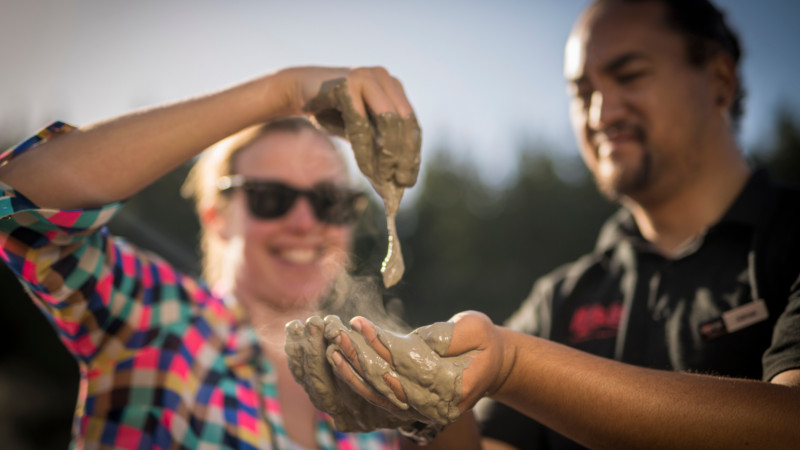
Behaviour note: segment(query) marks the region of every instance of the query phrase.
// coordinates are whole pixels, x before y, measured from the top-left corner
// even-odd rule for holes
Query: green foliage
[[[520,154],[517,176],[510,185],[494,191],[480,180],[474,167],[456,163],[444,152],[429,162],[415,204],[404,211],[399,226],[408,268],[403,283],[391,292],[402,299],[408,321],[413,325],[449,318],[452,314],[465,309],[481,310],[497,321],[504,320],[527,294],[536,278],[561,264],[572,260],[592,247],[597,228],[615,207],[600,197],[585,169],[577,176],[578,182],[563,181],[556,173],[556,165],[562,161],[544,152],[524,152]],[[409,222],[413,223],[413,230],[404,229]]]

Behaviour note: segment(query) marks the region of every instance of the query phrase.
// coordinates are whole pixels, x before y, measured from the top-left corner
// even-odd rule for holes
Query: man
[[[602,229],[595,251],[542,279],[504,328],[495,326],[481,313],[467,312],[455,316],[449,348],[441,354],[431,350],[426,358],[468,363],[456,391],[460,410],[469,408],[484,395],[492,398],[478,407],[486,448],[657,448],[795,448],[800,440],[800,249],[800,193],[775,186],[764,172],[751,172],[734,136],[742,97],[738,73],[739,45],[717,9],[705,0],[597,0],[578,19],[566,47],[565,72],[571,96],[571,117],[582,154],[601,191],[623,207]],[[365,341],[386,361],[394,360],[385,333],[358,318],[352,324],[356,331],[325,329],[337,352],[331,359],[336,371],[360,394],[391,409],[387,402],[354,376],[352,368],[366,378],[378,392],[390,387],[398,400],[416,406],[405,394],[409,386],[420,384],[422,377],[396,363],[393,372],[376,378],[363,374]]]
[[[797,262],[788,272],[792,279],[782,282],[785,293],[763,298],[750,293],[760,280],[749,278],[750,270],[763,270],[751,275],[768,279],[762,268],[775,264],[760,261],[753,269],[747,259],[772,213],[769,206],[756,203],[776,196],[762,174],[752,175],[734,137],[741,108],[741,88],[737,70],[740,46],[716,9],[704,1],[660,1],[626,2],[601,1],[593,4],[579,20],[566,46],[565,73],[571,97],[571,120],[586,163],[604,194],[625,207],[605,225],[594,253],[540,281],[532,295],[507,324],[513,329],[546,337],[598,355],[648,367],[768,380],[775,375],[778,381],[791,375],[769,365],[762,369],[761,355],[770,345],[771,331],[786,305],[789,284],[798,277]],[[486,435],[524,447],[537,447],[530,434],[520,434],[515,413],[498,404],[481,406]],[[542,447],[569,447],[560,435],[547,431],[537,438]],[[724,324],[720,319],[724,313],[747,315],[739,325]]]

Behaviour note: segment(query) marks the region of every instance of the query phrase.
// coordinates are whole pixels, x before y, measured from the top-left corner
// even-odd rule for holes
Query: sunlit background
[[[565,89],[561,74],[563,45],[574,19],[588,0],[402,0],[273,1],[149,0],[0,0],[0,145],[9,146],[55,119],[83,125],[133,110],[198,95],[292,65],[383,65],[402,80],[423,127],[423,165],[419,184],[407,195],[397,221],[407,270],[403,281],[380,299],[414,326],[444,319],[463,309],[481,309],[499,323],[519,304],[539,276],[591,249],[599,226],[615,207],[600,198],[579,159],[568,122]],[[7,449],[65,448],[76,394],[77,367],[7,269],[0,266],[0,342],[0,435],[0,447]],[[800,69],[800,2],[793,0],[717,0],[744,39],[743,77],[748,91],[740,140],[751,161],[769,166],[782,180],[800,183],[800,92],[796,79]],[[111,224],[111,231],[159,253],[185,271],[197,273],[196,223],[190,206],[176,194],[186,170],[185,165],[130,200]],[[385,252],[386,238],[380,208],[374,203],[359,225],[354,258],[356,275],[374,277]]]
[[[503,183],[513,168],[519,140],[543,141],[560,152],[575,151],[568,124],[561,69],[563,44],[574,19],[587,0],[387,1],[362,0],[222,1],[200,0],[143,1],[97,0],[0,0],[0,57],[3,63],[0,87],[0,125],[28,133],[56,117],[80,125],[139,108],[200,94],[288,66],[311,64],[342,65],[384,65],[403,81],[424,129],[423,153],[427,156],[442,143],[479,165],[481,175],[492,183]],[[730,21],[745,37],[744,73],[749,95],[742,136],[745,147],[766,138],[764,128],[777,102],[800,100],[796,77],[800,70],[800,2],[789,0],[719,0],[719,4],[729,12]]]

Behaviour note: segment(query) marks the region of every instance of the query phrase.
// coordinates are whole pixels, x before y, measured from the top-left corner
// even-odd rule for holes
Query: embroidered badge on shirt
[[[620,301],[609,305],[595,304],[584,305],[575,310],[571,319],[569,330],[570,334],[569,340],[571,344],[576,344],[592,340],[597,340],[616,337],[622,312],[622,306]]]

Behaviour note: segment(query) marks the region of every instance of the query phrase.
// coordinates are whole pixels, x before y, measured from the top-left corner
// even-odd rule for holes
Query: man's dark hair
[[[631,3],[647,1],[657,1],[663,4],[667,10],[667,25],[686,37],[687,53],[690,64],[696,67],[701,67],[707,63],[720,51],[725,52],[733,61],[736,68],[737,80],[737,88],[730,110],[734,128],[738,129],[744,110],[743,102],[745,95],[740,68],[740,61],[742,54],[739,37],[726,22],[724,12],[707,0],[622,0]]]

